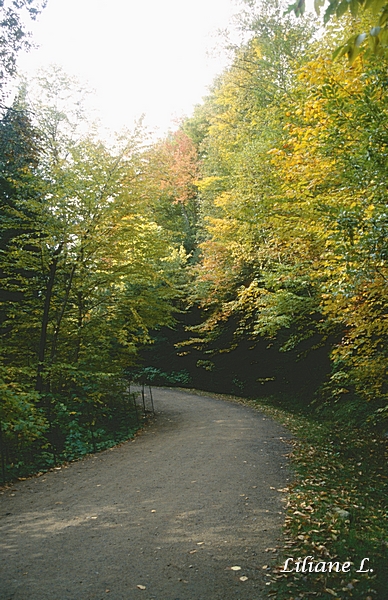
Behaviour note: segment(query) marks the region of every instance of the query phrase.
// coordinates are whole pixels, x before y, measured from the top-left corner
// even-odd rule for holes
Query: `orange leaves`
[[[196,195],[195,183],[198,176],[198,165],[197,152],[193,142],[182,130],[179,130],[155,146],[149,155],[153,165],[153,176],[159,184],[161,190],[169,195],[174,203],[180,203],[185,204]]]

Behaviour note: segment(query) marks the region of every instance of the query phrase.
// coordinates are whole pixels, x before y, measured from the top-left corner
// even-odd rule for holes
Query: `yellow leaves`
[[[214,188],[217,189],[218,185],[221,183],[223,178],[219,176],[207,176],[209,177],[204,177],[203,179],[196,181],[196,184],[199,190],[199,191],[204,193]]]
[[[269,155],[282,155],[284,154],[281,150],[277,148],[274,148],[267,151],[268,156]]]
[[[251,45],[252,48],[255,56],[256,58],[261,59],[263,55],[259,39],[257,38],[256,38],[252,40]]]
[[[231,219],[223,219],[219,218],[207,217],[206,220],[208,224],[208,231],[212,234],[215,241],[220,238],[224,240],[228,239],[229,243],[236,243],[233,235],[236,231],[237,224],[235,220]],[[202,246],[206,246],[209,242],[205,242]]]
[[[218,207],[228,209],[231,205],[232,209],[235,202],[235,195],[233,194],[229,191],[225,191],[217,196],[214,200],[214,205]]]
[[[325,107],[326,101],[321,98],[314,98],[305,104],[304,109],[304,115],[306,120],[313,120],[321,122],[321,123],[326,120],[326,116]]]
[[[386,176],[383,166],[386,159],[386,124],[384,114],[386,87],[382,82],[377,92],[372,88],[379,66],[365,74],[360,60],[349,66],[318,55],[298,69],[287,93],[272,104],[261,88],[261,40],[254,40],[244,51],[248,60],[244,63],[240,56],[221,80],[215,94],[205,148],[204,169],[207,175],[198,183],[203,201],[203,220],[206,239],[201,245],[203,264],[198,268],[200,284],[206,283],[206,302],[217,307],[216,318],[207,322],[214,328],[233,313],[239,320],[238,334],[275,336],[280,328],[291,328],[302,314],[324,313],[317,328],[337,326],[347,329],[344,340],[332,355],[333,361],[346,363],[364,386],[368,380],[369,392],[381,393],[384,370],[380,361],[371,357],[385,341],[386,327],[382,315],[386,307],[386,223],[381,206],[385,202]],[[365,277],[378,280],[377,289],[365,299],[357,287],[357,280]],[[343,379],[338,381],[337,389],[352,391],[351,381]],[[308,282],[301,295],[293,292],[301,280]],[[370,101],[376,102],[379,93],[384,101],[370,107]],[[360,358],[365,347],[367,359],[365,364]]]
[[[338,593],[333,590],[329,588],[325,588],[325,592],[329,593],[331,595],[336,597],[337,599],[338,597]]]

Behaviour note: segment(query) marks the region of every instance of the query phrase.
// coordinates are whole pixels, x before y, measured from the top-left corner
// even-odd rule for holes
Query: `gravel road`
[[[284,517],[284,490],[289,476],[285,455],[288,451],[289,433],[264,415],[244,405],[187,392],[160,388],[154,390],[156,418],[135,440],[40,476],[16,484],[0,494],[0,600],[260,600],[265,597],[265,566],[277,562],[275,549]]]

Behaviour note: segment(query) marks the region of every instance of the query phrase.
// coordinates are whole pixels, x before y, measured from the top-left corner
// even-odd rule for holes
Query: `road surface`
[[[154,390],[156,417],[135,440],[40,476],[16,484],[0,494],[0,600],[260,600],[265,597],[266,565],[276,564],[276,547],[284,517],[285,488],[289,477],[286,458],[288,433],[266,416],[244,405],[192,393],[160,388]]]

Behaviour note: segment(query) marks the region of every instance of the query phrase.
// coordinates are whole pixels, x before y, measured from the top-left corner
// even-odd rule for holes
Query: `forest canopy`
[[[96,433],[103,414],[109,421],[127,392],[129,381],[136,370],[149,368],[147,381],[192,382],[200,386],[253,396],[286,388],[319,406],[329,406],[362,424],[381,426],[387,416],[387,291],[388,224],[386,179],[388,148],[387,52],[382,42],[377,53],[353,53],[351,62],[337,52],[359,26],[373,26],[374,14],[350,15],[338,5],[335,18],[322,33],[319,22],[310,16],[296,18],[283,4],[246,2],[239,20],[243,41],[234,48],[230,66],[220,75],[201,105],[164,139],[151,142],[141,125],[108,143],[99,137],[85,110],[83,86],[57,66],[22,84],[12,105],[3,108],[0,125],[0,334],[0,427],[2,450],[13,470],[23,450],[71,457],[83,443],[86,430]],[[3,61],[9,77],[15,69]]]
[[[268,5],[245,13],[244,25],[247,41],[238,48],[230,68],[217,81],[211,94],[183,127],[197,142],[202,173],[198,181],[200,214],[199,233],[201,260],[194,266],[195,282],[190,292],[194,303],[199,302],[206,318],[196,328],[196,345],[210,355],[250,347],[252,358],[250,365],[256,372],[256,382],[272,374],[262,372],[263,351],[253,360],[254,353],[266,339],[281,351],[291,353],[298,362],[325,347],[332,364],[321,383],[320,396],[324,402],[354,406],[359,418],[377,422],[386,416],[387,390],[387,200],[386,192],[387,136],[386,53],[358,57],[351,62],[333,57],[333,52],[357,23],[346,16],[317,36],[317,22],[285,16],[282,7]],[[251,394],[258,393],[256,387],[247,381]],[[244,386],[240,372],[235,374],[240,386]]]

